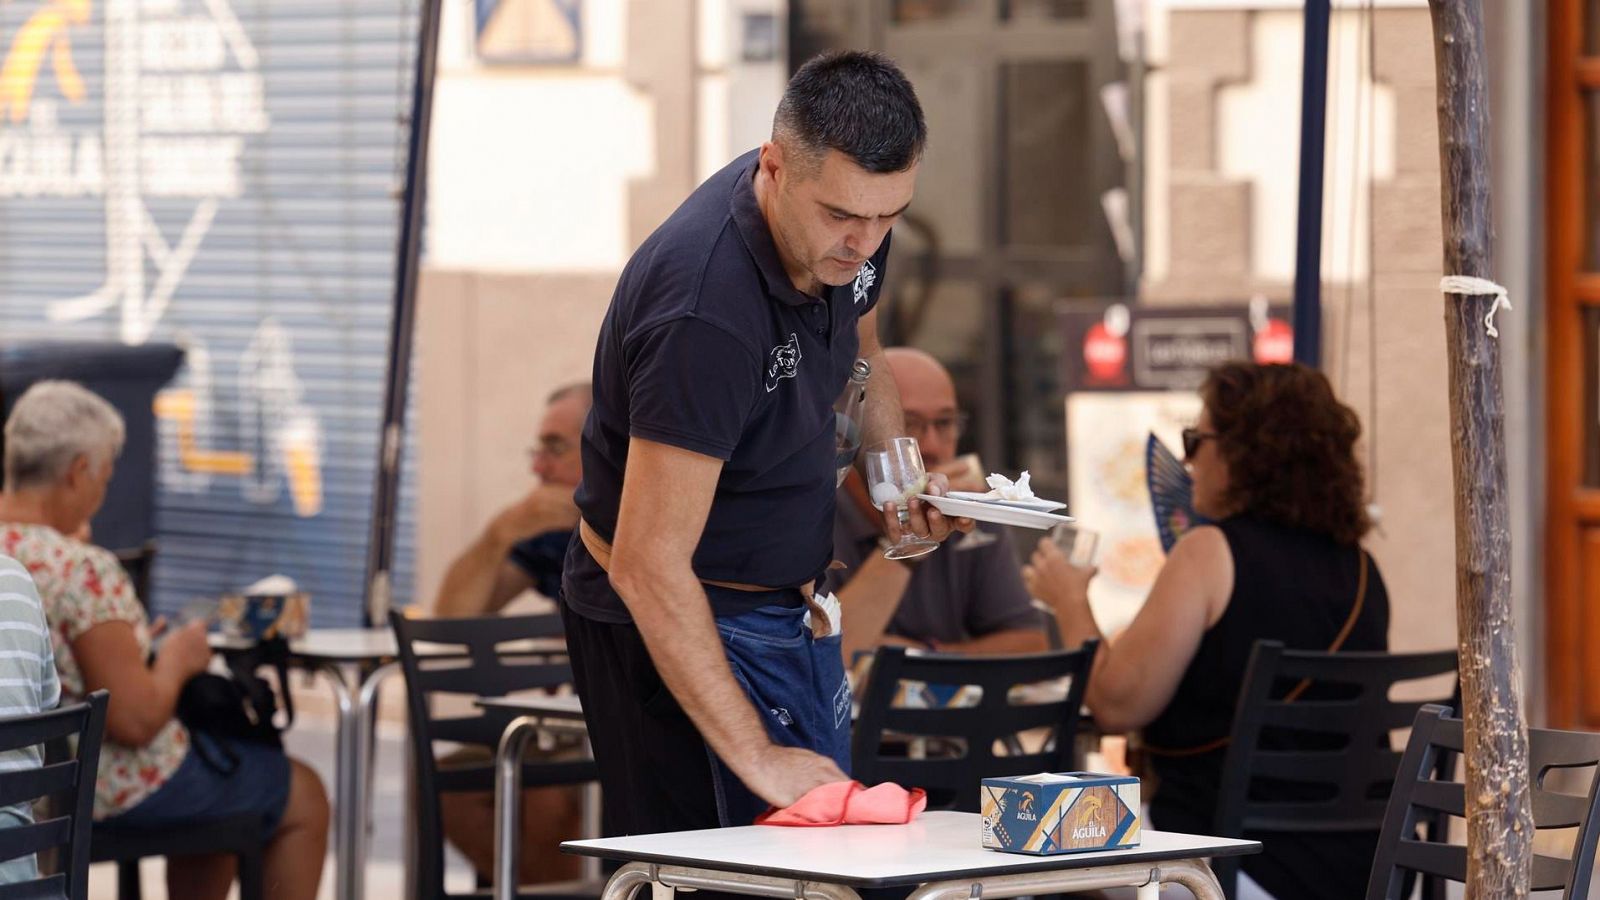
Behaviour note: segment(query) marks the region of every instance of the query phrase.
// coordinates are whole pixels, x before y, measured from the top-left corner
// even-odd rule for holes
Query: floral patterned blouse
[[[0,553],[15,558],[27,568],[36,583],[51,630],[63,702],[82,700],[85,694],[83,677],[72,651],[72,642],[97,624],[124,620],[133,626],[141,657],[149,657],[151,642],[146,613],[136,597],[131,582],[113,554],[101,548],[64,536],[49,526],[0,523]],[[143,748],[118,744],[107,735],[102,746],[94,803],[94,817],[99,820],[129,810],[164,784],[185,758],[190,736],[175,717]]]

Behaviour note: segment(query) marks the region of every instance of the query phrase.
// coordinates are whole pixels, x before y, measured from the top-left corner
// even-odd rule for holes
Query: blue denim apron
[[[820,639],[814,638],[797,591],[775,591],[773,604],[715,620],[732,673],[765,723],[768,735],[776,744],[806,748],[830,758],[847,774],[850,769],[851,698],[841,655],[841,637],[836,633]],[[748,790],[708,747],[721,826],[748,825],[769,805]],[[727,590],[708,585],[707,592]]]

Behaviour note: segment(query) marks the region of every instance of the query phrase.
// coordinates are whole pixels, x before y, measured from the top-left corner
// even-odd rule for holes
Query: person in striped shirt
[[[0,555],[0,728],[6,718],[35,714],[53,708],[59,703],[61,691],[48,627],[36,587],[26,568],[12,557]],[[33,853],[0,862],[0,885],[26,881],[37,877],[36,861]],[[42,766],[42,746],[34,745],[0,753],[0,773]],[[31,804],[24,802],[0,809],[0,828],[16,827],[33,823]]]

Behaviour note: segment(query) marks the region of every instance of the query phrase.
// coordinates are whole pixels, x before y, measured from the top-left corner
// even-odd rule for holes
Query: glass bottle
[[[845,391],[835,405],[836,439],[836,487],[842,484],[849,472],[860,446],[861,432],[865,407],[867,382],[871,374],[871,365],[866,359],[857,359],[853,365]]]

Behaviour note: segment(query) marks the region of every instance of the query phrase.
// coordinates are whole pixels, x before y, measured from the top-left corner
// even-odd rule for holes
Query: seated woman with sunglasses
[[[1356,414],[1337,400],[1325,376],[1304,366],[1229,363],[1212,370],[1200,391],[1204,406],[1197,428],[1184,431],[1185,459],[1193,477],[1195,511],[1212,523],[1191,528],[1174,546],[1145,603],[1125,632],[1099,650],[1085,700],[1102,728],[1113,733],[1142,729],[1155,780],[1150,826],[1171,831],[1202,833],[1212,831],[1221,769],[1236,702],[1255,640],[1278,640],[1294,650],[1386,650],[1390,608],[1383,580],[1359,542],[1370,526],[1363,502],[1363,475],[1353,449],[1361,429]],[[1378,834],[1268,835],[1263,854],[1246,858],[1242,869],[1256,884],[1278,898],[1349,898],[1363,895]],[[1041,541],[1023,575],[1031,592],[1054,608],[1066,647],[1102,636],[1086,599],[1095,569],[1071,565],[1049,538]]]

